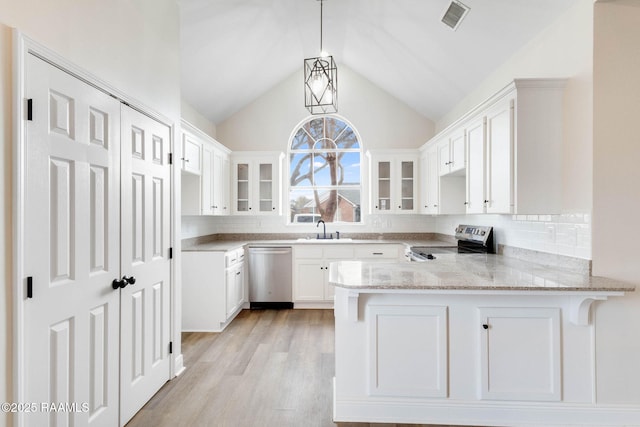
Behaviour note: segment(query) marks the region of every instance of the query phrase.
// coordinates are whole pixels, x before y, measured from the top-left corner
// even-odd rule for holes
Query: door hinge
[[[28,121],[32,121],[33,119],[33,99],[27,99],[27,119]]]
[[[169,344],[169,354],[172,354],[173,352],[173,344],[171,341]]]
[[[171,248],[173,247],[169,248],[169,259],[173,259],[173,248]]]
[[[27,276],[27,298],[33,298],[33,279],[30,275],[28,278]]]
[[[172,153],[168,153],[168,161],[169,165],[172,165],[173,163],[173,158]]]

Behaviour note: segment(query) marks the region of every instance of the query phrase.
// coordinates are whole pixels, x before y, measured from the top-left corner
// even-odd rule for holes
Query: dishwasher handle
[[[291,249],[290,247],[282,248],[277,248],[273,247],[275,248],[249,248],[249,253],[252,254],[273,254],[277,255],[282,254],[291,254]]]

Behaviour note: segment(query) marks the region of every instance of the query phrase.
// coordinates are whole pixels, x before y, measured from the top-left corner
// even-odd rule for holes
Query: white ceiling
[[[344,64],[432,120],[436,120],[447,112],[496,68],[578,0],[462,0],[471,9],[456,32],[439,22],[451,0],[324,0],[323,46],[339,64]],[[219,123],[301,68],[304,58],[318,56],[320,49],[320,2],[316,0],[179,0],[181,12],[182,94],[185,101],[214,123]]]

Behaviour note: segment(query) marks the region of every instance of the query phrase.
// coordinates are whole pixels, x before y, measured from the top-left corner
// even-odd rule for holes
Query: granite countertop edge
[[[636,285],[621,280],[551,269],[529,262],[496,255],[466,255],[453,254],[440,256],[438,260],[421,263],[385,263],[362,261],[340,261],[331,263],[329,282],[333,286],[359,292],[410,291],[461,291],[504,292],[593,293],[622,293],[636,291]]]

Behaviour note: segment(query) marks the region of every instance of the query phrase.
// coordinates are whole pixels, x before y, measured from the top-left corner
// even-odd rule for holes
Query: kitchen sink
[[[352,239],[351,238],[329,239],[307,238],[300,238],[296,241],[303,243],[347,243],[352,241]]]

